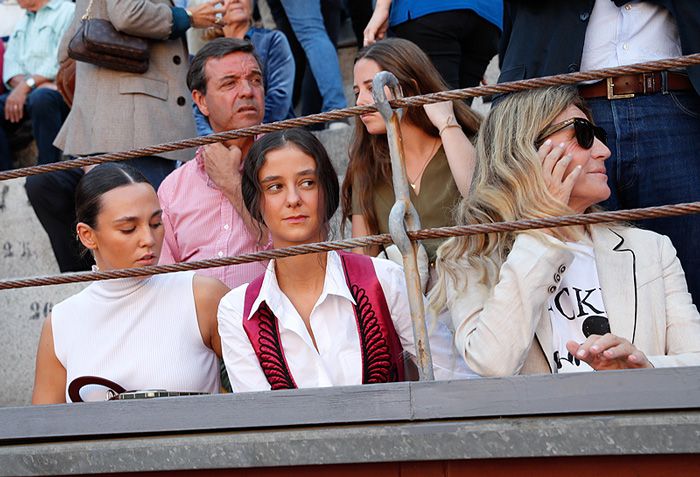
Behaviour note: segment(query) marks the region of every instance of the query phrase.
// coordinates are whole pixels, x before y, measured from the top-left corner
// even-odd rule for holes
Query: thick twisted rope
[[[157,155],[178,150],[281,130],[347,118],[377,111],[374,106],[356,106],[343,109],[234,130],[205,136],[145,147],[123,152],[111,153],[41,165],[0,172],[0,181],[45,173],[110,162],[122,161],[139,157]],[[420,106],[437,102],[520,91],[544,87],[573,84],[584,81],[604,79],[608,77],[665,70],[700,64],[700,53],[680,57],[584,72],[570,73],[485,86],[474,87],[405,98],[391,101],[392,107]]]
[[[163,273],[219,267],[328,251],[387,244],[392,242],[390,234],[381,234],[351,239],[314,243],[240,255],[238,256],[167,265],[94,272],[74,273],[51,276],[4,280],[0,281],[0,290],[120,278],[139,277]],[[462,236],[489,233],[508,232],[577,225],[587,225],[610,222],[622,222],[700,213],[700,202],[689,203],[625,210],[546,218],[530,219],[508,222],[445,227],[408,232],[409,237],[413,240]]]

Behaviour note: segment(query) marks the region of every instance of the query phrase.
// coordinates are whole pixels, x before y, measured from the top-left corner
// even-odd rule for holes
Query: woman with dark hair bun
[[[401,381],[408,378],[405,368],[405,354],[416,356],[403,270],[393,262],[345,252],[320,252],[270,261],[266,272],[253,282],[234,289],[222,299],[219,308],[219,330],[225,362],[234,392]],[[265,225],[269,231],[275,248],[319,242],[327,238],[330,220],[338,206],[339,181],[325,150],[313,134],[304,130],[288,130],[267,134],[256,142],[245,159],[242,182],[244,202],[252,217]],[[438,377],[454,377],[447,355],[452,347],[450,334],[436,334],[433,356]]]
[[[410,197],[420,217],[422,227],[427,228],[453,225],[451,211],[461,197],[468,195],[474,166],[474,148],[467,136],[475,136],[481,118],[462,101],[448,101],[419,107],[407,108],[400,124],[403,142]],[[343,218],[351,220],[353,237],[377,233],[388,233],[388,216],[395,199],[392,183],[392,171],[384,121],[379,112],[362,115],[356,125],[350,149],[350,161],[342,189]],[[424,52],[410,41],[391,37],[368,46],[357,52],[354,68],[354,89],[357,105],[373,105],[372,80],[379,71],[387,71],[396,76],[404,96],[420,95],[447,90],[447,86]],[[443,238],[423,241],[430,264],[434,262],[435,252]],[[374,246],[367,251],[375,256],[380,250]]]
[[[104,399],[110,395],[87,385],[100,384],[114,391],[156,389],[179,392],[218,392],[220,344],[216,321],[216,312],[219,300],[229,289],[216,279],[185,272],[95,282],[79,293],[56,305],[43,327],[37,355],[33,404],[45,404]],[[98,269],[103,271],[156,265],[163,241],[160,205],[154,189],[139,171],[126,165],[110,163],[98,166],[85,175],[78,184],[76,194],[77,238],[93,255]]]

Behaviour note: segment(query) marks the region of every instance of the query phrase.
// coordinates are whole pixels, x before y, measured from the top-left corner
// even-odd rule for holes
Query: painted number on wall
[[[31,314],[29,320],[35,320],[44,319],[48,317],[51,312],[54,303],[48,302],[32,302],[30,305],[30,310]]]
[[[29,241],[11,242],[7,241],[2,244],[2,249],[0,252],[0,257],[7,259],[28,259],[34,255],[31,249]]]
[[[2,185],[0,188],[0,212],[3,212],[6,208],[6,198],[9,191],[9,186],[7,185]]]

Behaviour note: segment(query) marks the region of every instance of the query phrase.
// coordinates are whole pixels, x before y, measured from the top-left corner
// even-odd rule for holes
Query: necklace
[[[441,143],[439,138],[436,138],[435,143],[430,153],[427,158],[424,162],[420,170],[415,179],[411,179],[408,175],[408,172],[406,172],[406,176],[408,180],[409,184],[416,193],[417,184],[430,161],[437,151],[439,146]]]

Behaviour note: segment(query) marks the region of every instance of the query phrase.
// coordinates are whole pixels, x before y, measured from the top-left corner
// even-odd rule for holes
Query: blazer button
[[[548,290],[549,293],[552,294],[556,291],[556,286],[553,285],[549,287]]]
[[[579,17],[581,21],[585,22],[586,21],[589,19],[590,15],[590,13],[588,12],[582,12]]]
[[[566,268],[566,266],[565,265],[561,265],[558,270],[559,273],[561,274],[565,272]]]
[[[555,273],[553,277],[556,283],[560,282],[561,278],[561,276],[557,273],[556,275]]]
[[[181,57],[177,55],[176,54],[173,58],[173,60],[174,64],[178,65],[181,64]]]
[[[178,97],[176,101],[179,106],[184,106],[186,103],[186,99],[184,97],[180,96],[181,97]]]

